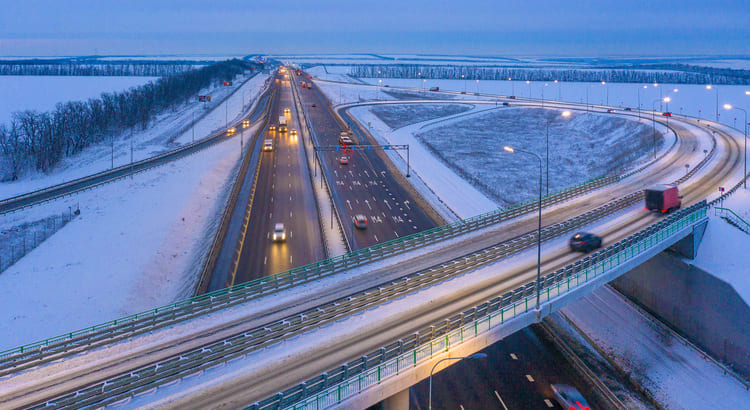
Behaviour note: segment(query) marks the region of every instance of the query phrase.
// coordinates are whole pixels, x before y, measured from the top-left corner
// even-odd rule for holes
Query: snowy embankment
[[[17,181],[0,182],[0,199],[7,198],[69,181],[130,163],[151,157],[191,142],[205,137],[223,127],[227,120],[231,122],[242,109],[244,92],[246,109],[257,96],[268,76],[264,74],[258,74],[245,83],[238,91],[236,87],[220,87],[205,90],[200,92],[212,96],[213,102],[207,104],[216,104],[228,95],[237,90],[230,98],[219,106],[212,106],[194,101],[189,102],[159,115],[150,128],[139,132],[126,133],[112,142],[90,146],[74,156],[65,158],[48,174],[31,172]],[[210,109],[214,109],[211,113],[191,127],[183,132],[182,129],[201,118]],[[235,79],[235,85],[245,81],[247,77]]]
[[[214,234],[239,164],[240,145],[238,136],[178,161],[68,197],[2,216],[0,226],[3,230],[78,206],[82,212],[79,216],[0,275],[0,297],[3,301],[3,313],[0,317],[0,328],[11,330],[0,333],[0,350],[9,348],[149,309],[191,296],[203,258]],[[195,126],[196,139],[201,138],[239,115],[243,107],[243,90],[247,102],[261,91],[266,78],[259,75],[228,99],[225,107],[211,112]],[[77,161],[86,165],[76,169],[71,166],[44,178],[17,182],[22,192],[96,171],[101,164],[109,162],[109,147],[95,147],[76,157]],[[179,123],[172,114],[136,137],[144,157],[156,149],[163,151],[166,139],[154,139]],[[189,129],[175,140],[184,143],[193,139]],[[185,107],[181,114],[191,116],[191,107]],[[246,140],[256,129],[252,128],[244,131]],[[116,160],[123,161],[124,148]]]

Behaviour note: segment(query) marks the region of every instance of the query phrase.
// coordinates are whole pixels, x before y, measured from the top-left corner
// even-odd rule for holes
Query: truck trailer
[[[679,209],[681,206],[681,197],[679,196],[678,187],[675,185],[661,184],[663,185],[657,185],[644,190],[645,198],[645,209],[651,211],[656,211],[662,213],[667,213],[673,210]]]
[[[286,116],[282,115],[283,116],[279,116],[279,124],[278,129],[279,133],[283,133],[287,131],[287,120]]]

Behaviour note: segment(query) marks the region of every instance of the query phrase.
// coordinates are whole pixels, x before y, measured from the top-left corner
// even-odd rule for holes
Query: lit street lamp
[[[640,88],[638,88],[638,112],[639,120],[641,117],[641,111],[640,94]],[[641,88],[646,89],[649,86],[645,85]]]
[[[656,159],[656,141],[655,122],[655,105],[656,101],[661,103],[662,99],[657,99],[652,102],[652,133],[653,141],[654,159]]]
[[[716,91],[716,121],[719,122],[719,113],[718,109],[719,105],[718,103],[719,99],[718,87],[713,87]],[[707,90],[711,90],[712,89],[712,85],[707,85],[706,88]]]
[[[744,188],[747,189],[747,184],[746,186],[747,180],[746,178],[747,174],[747,126],[748,122],[747,115],[747,111],[744,109],[738,107],[734,107],[729,104],[725,104],[724,107],[725,109],[729,110],[733,109],[741,111],[744,113],[744,154],[743,152],[744,158],[744,177],[745,177],[743,185]],[[750,93],[749,91],[745,93]]]
[[[546,194],[549,195],[549,128],[550,124],[554,118],[554,117],[547,121],[546,134]],[[566,118],[570,116],[571,112],[566,110],[561,113],[561,116]]]
[[[431,403],[432,379],[432,376],[435,369],[441,362],[448,360],[479,359],[486,358],[488,354],[479,352],[469,356],[463,357],[451,357],[442,359],[437,362],[433,367],[430,373],[429,382],[429,395],[428,410],[432,410]]]
[[[509,77],[508,80],[509,81],[511,82],[511,96],[514,96],[515,95],[514,90],[514,84],[512,80],[513,79]]]
[[[608,98],[609,94],[608,89],[608,85],[606,81],[602,81],[601,84],[606,86],[606,103],[607,107],[609,105]]]
[[[540,310],[540,297],[541,275],[541,228],[542,206],[542,161],[540,156],[534,153],[505,146],[504,150],[511,153],[518,152],[534,156],[539,162],[539,192],[538,209],[539,207],[538,216],[538,252],[537,275],[537,281],[536,288],[537,294],[536,309]]]

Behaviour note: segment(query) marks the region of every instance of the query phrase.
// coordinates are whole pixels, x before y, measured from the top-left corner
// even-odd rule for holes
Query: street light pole
[[[744,114],[744,149],[743,153],[744,159],[744,177],[743,188],[747,190],[747,130],[747,123],[748,125],[747,111],[744,109],[738,107],[734,107],[729,104],[724,104],[724,108],[728,110],[734,109],[742,111]]]
[[[549,127],[552,119],[547,120],[546,135],[546,195],[549,195]],[[561,114],[562,116],[567,118],[571,115],[571,111],[563,111]]]
[[[435,364],[431,370],[429,380],[428,410],[432,409],[431,405],[432,377],[433,373],[435,369],[441,362],[449,360],[456,360],[471,359],[469,360],[477,359],[486,358],[488,354],[479,352],[469,356],[463,357],[453,357],[445,358],[440,360]]]
[[[656,159],[656,142],[655,121],[655,104],[657,101],[661,102],[661,99],[657,99],[659,100],[654,100],[652,103],[652,135],[653,143],[654,159]]]
[[[537,292],[536,309],[540,310],[540,297],[541,275],[541,229],[542,207],[542,161],[540,156],[534,153],[505,146],[504,150],[511,153],[518,152],[534,156],[539,161],[539,192],[538,209],[539,207],[538,216],[538,252],[537,275],[537,281],[536,288]]]

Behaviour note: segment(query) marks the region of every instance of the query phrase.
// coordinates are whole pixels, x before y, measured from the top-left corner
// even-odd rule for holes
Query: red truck
[[[645,209],[651,211],[656,211],[662,213],[667,213],[673,210],[679,209],[681,205],[681,197],[679,196],[678,187],[674,185],[662,184],[664,185],[657,185],[644,190],[645,198]]]

